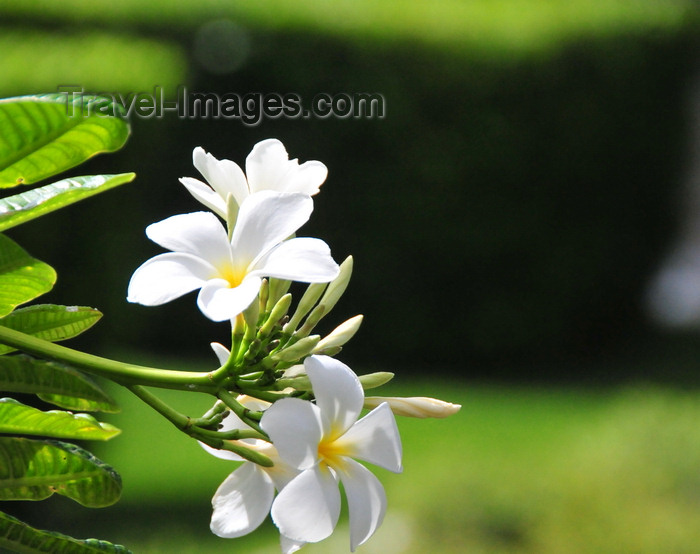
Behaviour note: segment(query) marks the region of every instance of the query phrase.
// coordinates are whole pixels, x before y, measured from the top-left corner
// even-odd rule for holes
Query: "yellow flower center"
[[[318,455],[322,463],[340,470],[345,464],[344,459],[347,455],[346,448],[340,443],[342,442],[332,439],[324,438],[319,442],[318,449]]]
[[[240,285],[246,275],[245,270],[242,270],[229,265],[227,265],[219,269],[219,276],[229,282],[229,288],[234,288]]]

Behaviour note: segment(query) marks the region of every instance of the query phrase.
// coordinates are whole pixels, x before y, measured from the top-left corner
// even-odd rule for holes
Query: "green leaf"
[[[0,512],[0,550],[7,549],[12,552],[32,554],[39,552],[49,552],[53,554],[131,554],[131,551],[120,545],[114,545],[108,542],[94,539],[79,540],[59,533],[39,530],[34,528],[7,514]]]
[[[41,187],[29,190],[0,200],[0,232],[7,229],[51,212],[122,184],[132,181],[135,177],[134,172],[114,175],[101,175],[85,176],[66,179]]]
[[[78,165],[98,153],[114,151],[122,147],[129,135],[129,127],[126,121],[113,115],[121,115],[123,110],[106,98],[75,96],[74,101],[67,101],[70,95],[61,93],[19,97],[0,100],[0,189],[21,184],[30,184]]]
[[[51,342],[55,342],[74,337],[91,327],[101,318],[102,314],[98,310],[87,307],[51,305],[35,305],[24,308],[20,308],[0,319],[0,325],[17,330],[22,332]],[[0,344],[0,355],[17,349]]]
[[[100,422],[88,414],[74,414],[62,411],[43,411],[23,404],[11,398],[1,398],[0,403],[0,433],[11,434],[22,434],[48,436],[54,438],[96,440],[107,440],[119,434],[120,430],[110,424]]]
[[[0,437],[0,458],[9,462],[0,466],[0,500],[42,500],[56,493],[66,496],[86,507],[105,507],[113,504],[119,499],[121,492],[121,479],[115,470],[85,450],[72,444],[55,441],[46,441],[13,437]]]
[[[33,258],[22,248],[16,243],[0,233],[0,317],[7,315],[17,306],[33,299],[51,290],[56,280],[56,272],[48,265]]]
[[[77,370],[62,364],[33,358],[25,355],[0,356],[0,391],[36,394],[42,399],[63,408],[78,411],[91,411],[118,412],[119,408],[113,399],[106,393],[90,378]]]

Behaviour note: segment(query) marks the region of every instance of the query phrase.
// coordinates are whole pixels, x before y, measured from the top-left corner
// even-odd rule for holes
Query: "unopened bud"
[[[328,349],[335,347],[343,346],[346,343],[356,334],[363,320],[363,315],[357,315],[341,324],[325,337],[321,340],[314,351],[315,354],[319,354]]]
[[[269,279],[269,288],[268,299],[265,311],[270,311],[273,307],[288,291],[291,285],[291,281],[273,278]]]
[[[272,309],[267,319],[260,329],[260,336],[266,336],[270,334],[273,328],[286,314],[292,302],[292,294],[285,294],[278,300]]]
[[[252,361],[257,355],[260,351],[261,343],[260,339],[257,338],[252,341],[247,350],[244,356],[244,361],[248,362]]]
[[[259,303],[254,301],[243,311],[243,316],[247,326],[247,333],[253,332],[254,334],[257,329],[257,326],[259,314]]]
[[[329,285],[319,303],[325,306],[325,314],[329,313],[333,308],[345,291],[349,283],[352,274],[353,266],[353,260],[352,256],[348,256],[340,265],[339,275]]]
[[[259,292],[259,312],[264,313],[265,312],[269,296],[269,282],[266,278],[262,279],[262,280]]]
[[[389,382],[394,377],[394,373],[388,372],[377,372],[369,374],[361,375],[360,374],[359,379],[362,386],[365,390],[379,387]]]
[[[311,391],[312,387],[311,382],[308,376],[305,372],[303,364],[297,364],[285,370],[281,378],[276,381],[276,387],[279,389],[284,389],[289,387],[299,391]]]
[[[405,416],[419,418],[445,418],[457,412],[461,409],[461,405],[451,403],[428,397],[365,397],[364,407],[368,409],[374,408],[386,401],[395,415]]]
[[[296,309],[292,317],[284,328],[284,332],[291,334],[294,332],[304,316],[310,312],[327,287],[327,283],[312,283],[307,288],[298,304]]]
[[[327,312],[325,305],[319,304],[314,308],[306,319],[301,328],[294,332],[293,336],[300,338],[308,336],[322,318]]]
[[[303,358],[309,355],[321,339],[319,335],[312,335],[301,339],[290,346],[284,348],[278,352],[272,355],[272,360],[276,362],[294,362]]]
[[[323,349],[315,348],[312,354],[319,355],[323,355],[333,357],[340,353],[344,347],[340,346],[331,346]]]

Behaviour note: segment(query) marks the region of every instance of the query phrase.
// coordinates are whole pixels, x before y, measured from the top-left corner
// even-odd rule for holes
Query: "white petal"
[[[370,537],[382,523],[386,510],[387,503],[385,491],[378,479],[366,468],[360,464],[349,459],[344,469],[338,473],[343,484],[348,502],[350,530],[351,551],[353,551]]]
[[[236,265],[245,267],[252,263],[258,258],[264,255],[272,248],[295,233],[309,218],[313,209],[313,202],[310,197],[299,194],[264,191],[248,197],[240,207],[236,224],[232,235],[231,244]]]
[[[255,193],[264,190],[274,190],[280,192],[286,192],[282,187],[284,178],[290,168],[290,162],[284,145],[278,139],[267,139],[256,144],[246,159],[246,172],[251,193]]]
[[[240,167],[234,162],[229,160],[218,160],[212,155],[205,152],[200,146],[193,151],[193,163],[196,169],[204,176],[207,181],[221,198],[225,201],[229,194],[233,194],[239,206],[248,195],[248,185],[244,174]]]
[[[138,303],[148,306],[160,305],[182,296],[204,285],[208,277],[216,271],[210,264],[190,254],[174,253],[165,253],[148,260],[137,269],[132,276],[128,287],[127,300],[131,302]]]
[[[206,282],[199,293],[197,303],[203,314],[210,319],[218,322],[233,318],[247,308],[256,298],[260,288],[262,280],[254,276],[247,276],[239,286],[231,288],[229,282],[222,279],[213,279]]]
[[[309,195],[314,195],[318,193],[321,186],[327,177],[328,171],[326,166],[322,163],[318,161],[308,161],[296,168],[296,167],[289,171],[285,177],[284,182],[284,190],[290,192],[298,192]]]
[[[216,267],[225,264],[230,264],[231,250],[226,230],[216,216],[209,212],[196,212],[173,216],[157,223],[149,225],[146,229],[147,236],[156,243],[172,251],[192,254],[206,260]]]
[[[273,467],[267,468],[265,470],[271,478],[277,491],[281,491],[301,472],[296,468],[291,466],[286,463],[280,458],[278,453],[274,446],[263,442],[265,441],[258,441],[262,444],[263,443],[268,447],[259,449],[260,452],[268,456],[274,463]]]
[[[271,480],[267,474],[255,464],[248,462],[241,465],[237,470],[230,474],[220,486],[213,497],[212,504],[214,509],[211,521],[211,529],[214,534],[224,538],[234,538],[242,536],[254,530],[264,521],[271,506],[274,494],[274,487]]]
[[[302,548],[306,543],[301,541],[295,541],[283,535],[280,535],[280,542],[281,550],[282,554],[292,554],[296,552]]]
[[[339,275],[339,265],[332,259],[328,245],[320,239],[308,238],[294,238],[283,242],[273,249],[265,256],[256,262],[251,273],[257,275],[274,277],[282,279],[309,283],[330,282]]]
[[[279,493],[272,506],[271,514],[273,520],[283,535],[295,541],[312,542],[317,542],[326,538],[333,532],[339,518],[341,497],[337,483],[330,470],[324,466],[316,466],[301,473],[295,478]]]
[[[206,451],[210,454],[218,458],[233,461],[245,461],[245,459],[231,451],[227,450],[217,449],[210,447],[210,446],[198,441],[198,444]]]
[[[271,406],[271,403],[251,396],[245,395],[239,395],[236,400],[243,405],[247,409],[255,411],[263,411],[267,409]]]
[[[319,408],[308,401],[292,398],[279,400],[266,410],[262,417],[260,424],[262,428],[270,437],[282,460],[294,467],[305,469],[312,466],[318,458],[318,447],[322,434]]]
[[[213,341],[210,345],[215,354],[216,355],[220,365],[223,366],[228,360],[230,356],[230,352],[228,348],[221,344]]]
[[[220,196],[217,192],[199,180],[187,177],[179,178],[180,181],[187,189],[193,197],[225,220],[227,211],[225,199]]]
[[[269,442],[258,439],[242,439],[235,441],[229,441],[245,447],[252,448],[274,460],[274,467],[264,469],[272,478],[276,488],[280,489],[298,473],[280,460],[276,450]],[[250,430],[250,426],[245,423],[233,412],[229,411],[227,416],[222,421],[219,431],[224,432],[235,430]],[[257,411],[263,411],[271,405],[269,402],[246,395],[238,395],[236,399],[241,405],[250,410]],[[213,448],[199,441],[200,446],[209,453],[219,458],[243,462],[243,458],[231,451]],[[219,343],[211,343],[214,345]]]
[[[402,472],[402,445],[397,425],[389,404],[383,403],[357,422],[341,437],[336,442],[336,447],[341,449],[349,456],[363,460],[397,473]]]
[[[349,367],[336,359],[326,356],[313,355],[307,358],[304,362],[305,369],[311,381],[316,402],[320,409],[324,432],[324,438],[332,440],[340,436],[355,423],[362,409],[364,397],[364,393],[359,380]]]

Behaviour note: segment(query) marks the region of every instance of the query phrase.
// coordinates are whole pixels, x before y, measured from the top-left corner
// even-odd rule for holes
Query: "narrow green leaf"
[[[0,325],[17,330],[22,332],[51,342],[55,342],[74,337],[94,325],[102,316],[101,312],[93,308],[76,306],[44,305],[40,304],[18,309],[0,319]],[[0,355],[17,349],[0,344]]]
[[[62,411],[43,411],[23,404],[11,398],[0,398],[0,433],[38,435],[56,438],[94,440],[107,440],[119,434],[120,430],[108,423],[101,423],[88,414],[74,414]]]
[[[129,124],[119,116],[124,112],[108,99],[59,93],[18,97],[0,100],[0,189],[21,184],[30,184],[78,165],[98,153],[114,151],[122,147],[129,135]]]
[[[66,496],[86,507],[105,507],[113,504],[119,499],[121,492],[121,479],[115,470],[80,447],[70,444],[57,441],[48,441],[11,437],[0,437],[0,458],[10,463],[0,465],[0,500],[42,500],[56,493]]]
[[[33,299],[51,290],[56,280],[56,272],[48,265],[33,258],[19,245],[4,235],[0,234],[0,317],[7,315],[17,306]]]
[[[4,549],[22,554],[34,554],[38,552],[49,552],[53,554],[132,554],[130,550],[120,545],[114,545],[106,541],[94,539],[79,540],[59,533],[36,529],[7,514],[0,512],[0,550]]]
[[[122,184],[132,181],[135,177],[134,172],[114,175],[101,175],[85,176],[66,179],[41,187],[32,189],[0,200],[0,232],[7,229],[51,212]]]
[[[23,354],[0,356],[0,391],[36,394],[42,399],[63,408],[78,411],[89,411],[118,412],[119,408],[113,399],[105,392],[90,378],[77,370],[62,364],[38,359]]]

